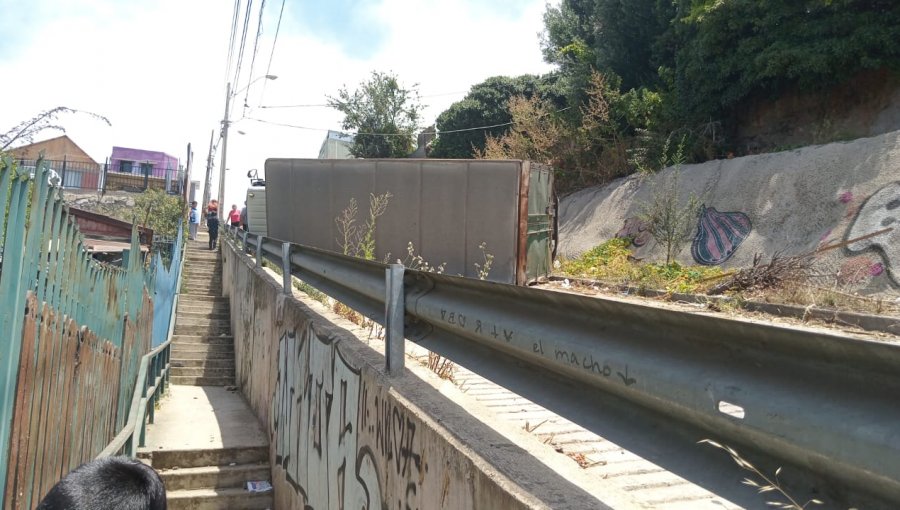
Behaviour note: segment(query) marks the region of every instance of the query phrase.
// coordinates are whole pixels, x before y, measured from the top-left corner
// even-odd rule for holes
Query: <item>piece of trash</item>
[[[237,391],[237,386],[227,386],[226,385],[225,390],[230,392]]]
[[[230,465],[228,466],[234,466],[238,464],[236,462],[232,462],[228,464]]]
[[[271,491],[273,488],[271,484],[267,481],[247,481],[247,491],[256,493],[265,492]]]

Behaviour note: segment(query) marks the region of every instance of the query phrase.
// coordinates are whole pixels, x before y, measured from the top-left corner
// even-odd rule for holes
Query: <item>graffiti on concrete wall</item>
[[[750,218],[742,212],[719,212],[713,207],[707,207],[703,205],[700,212],[696,235],[692,243],[691,252],[694,259],[697,263],[704,265],[718,265],[728,260],[750,233],[752,229],[752,224]]]
[[[643,246],[649,241],[651,237],[648,223],[637,217],[630,217],[625,220],[623,227],[616,233],[615,237],[620,238],[626,238],[631,240],[631,244],[638,248]]]
[[[363,380],[359,421],[360,433],[368,436],[376,457],[383,461],[379,465],[384,471],[386,478],[398,481],[397,485],[400,490],[394,507],[392,501],[390,507],[405,510],[416,510],[418,502],[427,496],[420,490],[429,468],[420,451],[417,439],[417,423],[404,407],[398,406],[383,388],[370,386]]]
[[[278,370],[273,406],[273,423],[276,464],[284,470],[287,480],[302,498],[306,510],[334,508],[372,510],[385,508],[381,494],[381,487],[372,450],[359,444],[358,418],[360,389],[360,371],[347,364],[332,338],[320,339],[310,325],[299,332],[286,332],[279,341]]]
[[[891,281],[896,285],[900,285],[900,275],[897,271],[897,265],[900,261],[900,180],[884,186],[873,194],[862,204],[846,234],[845,241],[866,236],[878,232],[882,232],[877,235],[848,244],[846,250],[851,254],[866,252],[873,252],[879,254],[883,261],[882,271],[886,268]]]

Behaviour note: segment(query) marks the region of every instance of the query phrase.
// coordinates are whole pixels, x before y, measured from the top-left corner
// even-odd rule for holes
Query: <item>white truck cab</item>
[[[257,169],[249,170],[247,175],[251,182],[250,186],[247,190],[246,201],[248,227],[248,231],[252,233],[264,236],[268,236],[266,212],[266,183],[264,179],[258,178]]]

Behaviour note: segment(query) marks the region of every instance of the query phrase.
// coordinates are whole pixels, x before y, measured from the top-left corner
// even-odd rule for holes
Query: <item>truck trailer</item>
[[[370,196],[391,194],[385,212],[377,221],[375,231],[375,260],[393,262],[407,258],[409,246],[434,268],[444,264],[444,274],[478,277],[485,264],[485,253],[493,256],[487,280],[523,285],[548,276],[551,270],[556,242],[556,196],[554,192],[552,169],[545,165],[518,160],[353,159],[268,159],[265,164],[267,237],[338,252],[343,250],[337,219],[354,199],[358,207],[355,223],[360,226],[368,219]]]

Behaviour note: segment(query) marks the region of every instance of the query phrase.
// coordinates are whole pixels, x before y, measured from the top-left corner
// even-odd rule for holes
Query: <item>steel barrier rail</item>
[[[506,363],[524,364],[537,373],[552,374],[620,397],[698,427],[734,443],[746,445],[854,488],[900,503],[900,374],[900,348],[895,345],[706,315],[680,312],[605,298],[588,297],[416,271],[405,270],[406,337],[453,360],[463,351],[477,349]],[[380,269],[382,282],[387,266],[293,244],[290,262],[291,273],[329,294],[329,284],[342,292],[332,296],[346,303],[374,301],[375,276]],[[265,255],[274,259],[276,241],[263,242]],[[385,297],[371,306],[384,308]],[[372,319],[384,324],[384,315]]]

